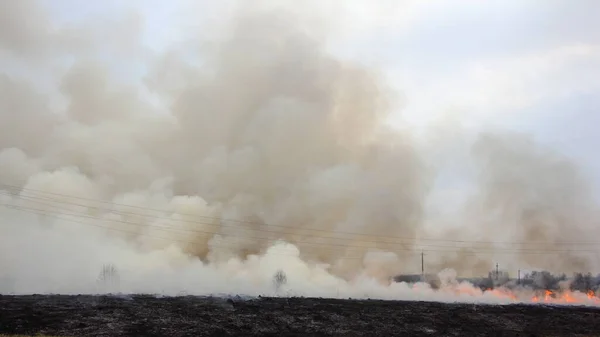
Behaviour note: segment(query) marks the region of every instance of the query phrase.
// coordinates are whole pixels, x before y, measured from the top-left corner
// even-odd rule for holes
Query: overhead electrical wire
[[[55,204],[61,204],[84,207],[124,215],[131,215],[149,218],[149,219],[201,224],[209,226],[224,227],[224,224],[207,223],[162,217],[152,215],[129,212],[124,212],[109,208],[104,208],[45,197],[24,194],[23,191],[45,193],[51,195],[56,193],[45,192],[28,189],[20,189],[20,194],[11,194],[11,197],[51,207],[58,210],[38,209],[21,205],[4,204],[0,205],[24,212],[47,215],[52,215],[58,219],[76,222],[86,225],[90,224],[63,218],[59,216],[68,216],[86,219],[152,228],[167,232],[179,232],[216,236],[237,238],[247,240],[265,241],[270,244],[281,241],[284,237],[270,238],[229,234],[220,232],[206,231],[188,228],[179,228],[172,226],[160,226],[116,219],[101,218],[90,214],[74,213],[68,213]],[[541,254],[577,252],[598,254],[598,250],[570,249],[544,249],[540,248],[522,249],[491,247],[448,246],[417,243],[420,238],[412,238],[413,242],[370,241],[362,239],[344,238],[302,234],[243,227],[244,228],[235,228],[265,233],[274,233],[278,235],[292,235],[296,237],[308,236],[323,239],[346,240],[359,240],[366,243],[374,243],[378,245],[399,245],[403,247],[385,248],[387,252],[413,252],[417,251],[443,253],[457,253],[462,255],[477,254]],[[310,242],[293,239],[290,243],[301,245],[323,246],[329,249],[334,247],[367,249],[376,249],[383,250],[382,247],[333,243],[329,242]],[[97,200],[65,195],[58,195],[67,198],[87,200],[119,206],[129,207],[133,205],[125,205]],[[143,233],[124,231],[122,229],[91,224],[105,229],[120,231],[136,235],[149,236]],[[472,241],[460,240],[459,243],[493,243],[485,241]],[[452,250],[424,249],[420,247],[447,248],[455,248]],[[140,207],[136,208],[160,212],[167,212],[169,211]],[[177,242],[183,242],[172,238],[157,237],[161,239]],[[188,244],[197,244],[199,242],[183,241]],[[214,220],[223,220],[216,217],[208,217]],[[322,231],[337,234],[337,232],[322,230]],[[365,236],[376,237],[368,234],[360,234]],[[448,242],[453,242],[453,240],[438,240]],[[291,228],[286,226],[278,226],[285,228]],[[587,244],[599,244],[589,242]],[[411,250],[406,246],[412,246]],[[407,240],[404,236],[402,239]]]
[[[51,217],[63,221],[72,222],[81,225],[91,226],[124,233],[131,234],[142,237],[147,237],[159,239],[167,241],[189,244],[199,244],[199,242],[162,237],[133,231],[127,231],[120,228],[109,227],[62,217],[55,212],[49,212],[45,210],[35,210],[21,206],[1,204],[0,205],[17,211]],[[394,253],[403,252],[399,255],[421,255],[421,253],[456,253],[462,256],[470,256],[484,254],[514,254],[537,255],[544,255],[568,252],[563,250],[553,250],[509,251],[498,251],[494,250],[486,251],[469,251],[447,250],[421,250],[417,251],[413,249],[394,249],[392,250],[386,250],[387,253]],[[572,252],[589,253],[598,254],[598,251],[588,250],[568,250]],[[237,248],[236,246],[217,244],[211,244],[210,247]],[[338,259],[353,259],[362,260],[366,257],[341,257]],[[113,221],[109,219],[105,219],[95,218],[96,220]],[[292,254],[278,254],[276,255],[297,256]],[[273,243],[280,242],[283,240],[273,240]],[[370,247],[360,247],[363,248],[372,248]],[[289,242],[292,244],[295,242]],[[308,256],[304,254],[302,256]]]
[[[124,220],[101,218],[87,214],[71,213],[59,212],[33,208],[24,206],[19,206],[25,210],[35,211],[39,212],[42,211],[50,213],[104,221],[109,221],[141,227],[148,227],[167,232],[177,232],[192,233],[198,235],[208,235],[212,236],[216,235],[261,241],[274,242],[281,238],[269,238],[253,236],[248,236],[187,228],[181,228],[170,226],[147,224]],[[406,246],[413,246],[412,250],[423,249],[419,247],[423,247],[469,249],[477,249],[480,251],[490,250],[495,252],[501,250],[508,250],[502,248],[474,247],[438,245],[402,242],[362,241],[364,242],[388,245],[391,244]],[[376,249],[382,247],[377,247],[362,245],[343,244],[327,242],[310,242],[294,239],[293,241],[300,244],[324,246],[330,246],[350,248],[371,249]],[[540,251],[569,252],[574,250],[562,249],[542,249],[538,248],[526,249],[514,249],[507,249],[515,252]],[[39,204],[56,208],[57,206],[27,197],[18,196],[17,198]],[[268,233],[274,233],[280,235],[285,235],[302,236],[304,235],[293,233],[268,231]],[[158,218],[150,217],[153,219],[173,220],[169,218]],[[577,251],[596,252],[595,250],[579,250]],[[333,237],[316,237],[324,239]],[[332,238],[335,239],[345,239],[343,238]],[[219,226],[214,224],[209,225]]]
[[[232,227],[252,231],[258,231],[264,233],[270,233],[296,235],[302,236],[343,240],[353,240],[353,238],[333,237],[305,233],[301,235],[300,231],[314,231],[340,235],[351,235],[367,237],[406,240],[410,240],[410,245],[415,241],[424,241],[447,242],[477,244],[496,244],[519,245],[545,244],[560,245],[600,245],[599,241],[559,241],[550,243],[541,241],[494,241],[460,240],[413,237],[406,237],[386,235],[372,234],[299,227],[269,224],[261,222],[216,217],[178,212],[171,210],[158,209],[134,205],[123,204],[110,201],[75,196],[27,188],[23,188],[8,184],[0,183],[0,187],[3,186],[9,188],[8,192],[13,191],[20,192],[10,195],[13,197],[45,200],[55,203],[59,203],[99,210],[104,210],[112,213],[145,217],[155,219],[161,219],[165,220],[210,226],[227,227]],[[63,197],[78,200],[82,200],[105,204],[115,207],[125,207],[148,211],[164,213],[171,213],[192,218],[196,218],[207,219],[221,222],[219,223],[162,217],[154,215],[137,213],[120,210],[113,208],[100,207],[96,206],[55,199],[37,195],[26,195],[21,192],[37,193]],[[235,225],[230,224],[231,222],[241,224],[281,228],[294,230],[294,233],[262,229],[252,228],[247,226]],[[368,242],[380,244],[408,244],[405,242],[376,240],[372,241],[360,239],[363,242]]]

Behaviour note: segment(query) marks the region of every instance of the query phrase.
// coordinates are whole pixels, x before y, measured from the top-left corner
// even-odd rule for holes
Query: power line
[[[113,219],[99,218],[91,215],[72,213],[66,213],[32,208],[24,206],[5,204],[0,204],[0,206],[4,206],[13,209],[30,213],[42,215],[49,215],[55,218],[80,224],[94,226],[141,236],[149,236],[146,234],[129,231],[125,231],[121,229],[80,222],[75,220],[61,217],[59,216],[71,216],[94,220],[115,222],[143,227],[150,227],[169,232],[186,232],[186,230],[179,230],[175,228],[167,226],[157,226],[149,224],[143,224]],[[506,253],[513,254],[526,254],[536,255],[552,253],[578,252],[581,253],[593,253],[597,254],[599,252],[592,250],[547,250],[531,249],[509,250],[496,249],[492,250],[477,250],[467,247],[454,247],[452,248],[469,249],[468,251],[454,250],[423,250],[423,252],[454,253],[463,255],[492,253],[490,254],[502,254]],[[377,249],[377,247],[360,246],[298,241],[293,240],[289,243],[304,245],[321,245],[327,247],[332,252],[331,246],[355,248],[368,249]],[[282,240],[276,239],[249,237],[231,235],[213,232],[201,232],[201,234],[219,235],[225,237],[233,237],[261,241],[267,241],[267,243],[274,243]],[[410,252],[415,253],[415,249],[397,249],[393,250],[386,250],[389,252]],[[161,237],[156,238],[191,244],[199,244],[197,242],[169,239]]]
[[[98,207],[81,204],[62,201],[25,195],[19,195],[15,198],[54,207],[56,206],[45,203],[37,200],[42,200],[49,201],[53,203],[62,203],[75,206],[79,206],[97,210],[102,210],[123,215],[131,215],[154,219],[169,220],[167,221],[179,222],[216,227],[232,227],[240,230],[240,226],[231,225],[220,223],[218,224],[214,223],[173,218],[156,216],[151,215],[120,211],[107,208]],[[280,235],[290,235],[308,237],[312,237],[324,239],[347,240],[356,240],[353,238],[348,238],[329,236],[325,236],[295,232],[295,233],[280,231],[268,230],[256,228],[241,227],[243,230],[266,233],[274,233]],[[390,244],[394,245],[401,244],[415,244],[411,242],[401,242],[379,241],[359,239],[363,242],[379,244]],[[4,194],[1,191],[0,194]]]
[[[411,246],[445,248],[477,248],[481,249],[487,247],[464,247],[458,246],[436,245],[415,243],[399,242],[370,241],[361,239],[361,242],[370,243],[392,245],[400,244],[406,246],[410,245]],[[192,232],[213,235],[223,234],[219,232],[192,230],[194,229],[174,229],[177,227],[160,226],[161,229],[168,230]],[[37,200],[32,197],[25,197],[19,196],[18,198],[35,203],[56,208],[54,205]],[[271,231],[265,231],[258,229],[253,229],[253,231],[272,233],[280,235],[291,235],[296,237],[301,236],[307,236],[294,233]],[[348,247],[365,248],[376,248],[369,246],[344,245],[329,243],[323,243],[323,245],[332,245]],[[82,215],[78,214],[66,213],[65,215],[78,216],[88,218],[100,219],[87,214]],[[340,240],[347,240],[346,238],[324,237],[323,236],[309,235],[312,237]],[[162,217],[145,216],[155,219],[160,219],[172,221],[176,221],[180,219],[174,219]],[[114,221],[128,224],[143,225],[137,223],[132,223],[128,221],[115,219]],[[238,237],[253,239],[273,240],[269,238],[264,238],[248,237],[236,235]],[[297,240],[294,240],[299,243],[314,244],[316,243],[309,243]],[[209,225],[219,227],[218,224],[206,224]],[[158,228],[156,225],[144,225],[142,226],[152,226]],[[84,206],[86,205],[76,204],[79,205]],[[90,208],[94,209],[96,208],[92,207]]]
[[[110,221],[142,227],[149,227],[168,232],[188,232],[198,234],[215,236],[216,235],[262,241],[275,241],[275,238],[269,238],[228,234],[218,232],[198,230],[192,229],[178,228],[170,226],[161,226],[150,224],[145,224],[123,220],[100,218],[89,214],[71,213],[59,213],[59,215],[66,215],[104,221]],[[506,250],[515,252],[542,251],[565,252],[571,252],[574,250],[538,249],[513,249],[478,247],[442,246],[444,245],[412,244],[405,243],[404,246],[412,245],[414,250],[420,247],[448,248],[465,249],[477,249],[481,252],[483,248],[495,252]],[[379,248],[370,246],[320,242],[308,242],[295,239],[294,242],[301,244],[312,245],[333,246],[351,248],[370,249]],[[58,212],[19,206],[33,211],[42,211],[56,214]],[[34,200],[33,202],[52,207],[53,205]],[[589,250],[577,250],[584,252],[596,252]],[[385,244],[394,244],[387,242],[382,242]],[[276,233],[279,234],[287,234],[285,233]]]
[[[189,244],[197,244],[200,242],[193,241],[181,240],[157,236],[125,230],[117,228],[103,226],[95,224],[81,222],[79,221],[50,214],[44,211],[31,211],[20,206],[14,206],[4,206],[9,208],[27,213],[48,216],[60,220],[83,225],[91,226],[105,229],[115,231],[131,234],[138,236],[161,239],[167,241],[184,243]],[[432,250],[424,250],[423,252],[457,253],[459,253],[466,256],[490,253],[496,254],[498,252],[468,252],[454,251]],[[403,254],[400,256],[413,255],[418,255],[414,250],[397,250],[395,251],[386,251],[389,252],[396,253],[399,251],[408,252]],[[362,257],[345,257],[335,258],[338,259],[363,260],[364,256]],[[237,246],[219,245],[211,244],[212,247],[237,248]],[[542,252],[527,252],[524,254],[545,255],[548,253]],[[297,255],[285,254],[278,254],[276,255],[293,256]],[[515,253],[513,252],[500,252],[503,253]]]
[[[25,206],[16,206],[23,210],[37,212],[42,212],[46,214],[50,214],[66,216],[109,222],[113,222],[145,228],[153,228],[160,231],[179,233],[192,233],[196,235],[212,236],[219,235],[217,236],[243,239],[247,240],[264,241],[268,243],[279,241],[282,238],[270,238],[251,236],[246,236],[216,232],[192,229],[178,228],[170,226],[166,226],[150,224],[146,224],[123,220],[101,218],[91,215],[76,213],[59,212],[55,211],[29,207]],[[315,242],[310,242],[298,240],[293,240],[294,243],[300,244],[318,246],[351,248],[368,249],[377,249],[377,247],[360,245],[341,244],[337,243]],[[440,248],[469,248],[467,247],[451,247],[443,246]],[[10,207],[14,205],[4,204],[0,203],[0,205]],[[413,249],[402,249],[408,251],[413,251]],[[537,250],[521,250],[524,251],[539,251]],[[442,252],[454,252],[446,250]]]
[[[73,196],[69,195],[26,188],[0,183],[0,185],[21,191],[39,193],[74,199],[90,201],[115,206],[132,208],[142,210],[165,213],[173,213],[183,216],[244,224],[250,224],[262,226],[273,227],[288,229],[293,229],[296,233],[289,233],[278,231],[270,231],[262,229],[243,227],[245,230],[283,234],[306,236],[321,238],[327,238],[341,240],[353,240],[350,238],[343,238],[297,233],[297,231],[314,231],[328,233],[392,239],[409,240],[413,241],[409,244],[414,244],[414,241],[431,241],[479,244],[531,245],[540,244],[565,245],[600,245],[600,242],[569,242],[565,241],[561,242],[557,242],[513,241],[482,241],[441,239],[392,236],[340,231],[334,231],[321,229],[307,228],[301,228],[250,221],[198,215],[151,208],[133,205],[122,204],[110,201]],[[157,219],[161,219],[161,217],[130,212],[75,203],[66,201],[60,201],[53,199],[49,199],[42,197],[14,195],[19,198],[38,198],[57,203],[62,203],[95,209],[110,211],[116,213],[134,215]],[[240,226],[222,223],[218,224],[180,219],[166,218],[162,216],[162,219],[173,221],[199,224],[211,226],[240,228]],[[361,240],[363,242],[369,242],[379,244],[406,244],[406,242],[375,241]]]
[[[27,213],[48,216],[58,220],[70,222],[82,225],[91,226],[108,230],[113,231],[136,235],[137,236],[146,237],[164,240],[165,241],[181,243],[195,245],[200,243],[196,241],[181,240],[172,238],[168,238],[164,237],[141,233],[132,231],[128,231],[118,228],[108,227],[90,223],[86,223],[67,218],[62,217],[46,213],[47,212],[38,212],[30,211],[21,207],[17,206],[9,206],[9,208],[19,211]],[[237,246],[232,246],[219,244],[215,244],[211,243],[210,246],[212,247],[227,248],[237,248]],[[365,257],[343,257],[339,259],[361,260]],[[297,256],[294,254],[277,254],[275,255],[290,256]],[[271,247],[270,252],[274,251]]]

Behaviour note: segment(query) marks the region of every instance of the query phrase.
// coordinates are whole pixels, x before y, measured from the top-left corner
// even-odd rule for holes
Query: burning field
[[[426,282],[410,284],[403,282],[390,284],[384,297],[401,299],[391,300],[376,299],[379,294],[373,293],[373,299],[366,294],[361,298],[344,298],[341,294],[336,298],[290,297],[283,294],[276,297],[246,296],[200,296],[114,295],[0,295],[0,334],[39,334],[69,336],[284,336],[406,336],[551,336],[600,336],[600,297],[592,290],[586,292],[571,290],[575,282],[562,282],[570,286],[557,290],[539,289],[529,286],[514,287],[509,284],[492,289],[482,289],[469,282],[454,280],[433,286]],[[280,283],[276,291],[283,291]]]
[[[599,305],[600,301],[594,292],[590,291],[586,294],[575,292],[576,293],[568,292],[563,292],[557,294],[549,290],[545,290],[543,296],[535,296],[530,299],[534,303],[545,303],[568,304],[584,304]]]
[[[182,1],[178,11],[152,11],[146,1],[131,1],[131,12],[115,2],[114,12],[75,20],[64,13],[84,11],[80,1],[0,1],[0,295],[0,316],[0,333],[33,333],[99,336],[276,335],[282,333],[301,335],[477,335],[504,334],[573,335],[599,331],[599,277],[550,277],[547,272],[521,277],[522,269],[574,273],[600,270],[600,208],[589,166],[528,131],[501,127],[507,107],[492,125],[483,116],[474,127],[470,117],[441,114],[423,123],[410,122],[400,85],[419,87],[420,80],[405,82],[388,67],[358,55],[378,54],[362,36],[373,23],[372,40],[386,50],[390,41],[381,42],[377,23],[360,22],[366,6],[383,16],[388,10],[383,2],[349,1]],[[399,282],[395,275],[419,271],[438,272],[435,282]],[[596,50],[577,45],[558,49],[558,55],[586,56]],[[495,264],[496,275],[480,280],[462,280],[456,275],[485,275]],[[249,300],[200,297],[213,294],[248,294]],[[499,277],[498,265],[515,272],[518,281]],[[167,33],[164,13],[180,28]],[[494,100],[505,102],[509,93],[493,90]],[[157,44],[157,35],[180,37]],[[107,294],[158,294],[162,296],[111,296]],[[486,80],[492,76],[477,66],[477,74]],[[415,95],[427,102],[438,95]],[[480,92],[457,95],[479,99]],[[184,17],[196,27],[181,23]]]
[[[486,305],[426,302],[300,298],[255,298],[251,299],[198,297],[112,296],[85,296],[33,295],[29,296],[0,296],[0,333],[15,334],[42,334],[68,336],[231,336],[235,335],[258,336],[500,336],[600,336],[600,309],[595,307],[515,304],[511,305]]]
[[[498,289],[487,289],[480,293],[476,291],[474,292],[470,289],[457,289],[452,292],[459,298],[465,298],[465,296],[481,296],[484,298],[492,298],[502,302],[513,303],[536,303],[547,304],[570,305],[578,305],[595,306],[600,307],[600,298],[592,291],[585,293],[569,291],[570,290],[560,291],[553,291],[549,290],[539,291],[535,291],[532,296],[532,291],[524,291],[517,292],[502,288]]]

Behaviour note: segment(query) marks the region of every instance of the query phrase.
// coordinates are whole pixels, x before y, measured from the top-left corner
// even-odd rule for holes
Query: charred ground
[[[125,297],[95,296],[32,295],[28,296],[0,296],[0,334],[45,334],[67,336],[228,336],[236,335],[255,336],[315,336],[332,335],[355,336],[389,336],[396,335],[429,336],[580,336],[600,335],[600,308],[533,305],[504,305],[506,306],[397,301],[321,299],[309,298],[260,298],[251,300],[198,297],[160,297],[138,295]]]

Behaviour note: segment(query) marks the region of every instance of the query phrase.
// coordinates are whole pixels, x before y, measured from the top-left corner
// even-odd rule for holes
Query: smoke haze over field
[[[94,282],[103,264],[115,264],[120,271],[124,289],[131,292],[229,292],[260,293],[269,288],[273,272],[283,268],[294,293],[328,295],[336,292],[353,296],[416,297],[406,285],[384,286],[389,277],[401,272],[420,273],[420,252],[425,250],[428,270],[438,272],[450,267],[462,275],[484,275],[499,260],[505,269],[540,268],[563,272],[598,271],[595,237],[599,234],[595,219],[598,210],[588,178],[569,157],[537,143],[530,135],[509,131],[466,130],[460,122],[442,119],[418,134],[408,125],[394,129],[388,121],[403,110],[402,92],[396,91],[380,69],[337,55],[330,46],[353,31],[344,28],[346,18],[329,19],[334,8],[321,8],[317,4],[272,6],[262,2],[233,2],[183,46],[156,52],[143,43],[144,16],[135,12],[108,22],[66,23],[52,17],[39,2],[0,0],[0,203],[0,269],[4,278],[0,286],[19,292],[96,292]],[[439,192],[439,178],[454,170],[467,177],[470,189],[462,191],[464,203],[458,202],[452,216],[436,216],[429,203]]]

